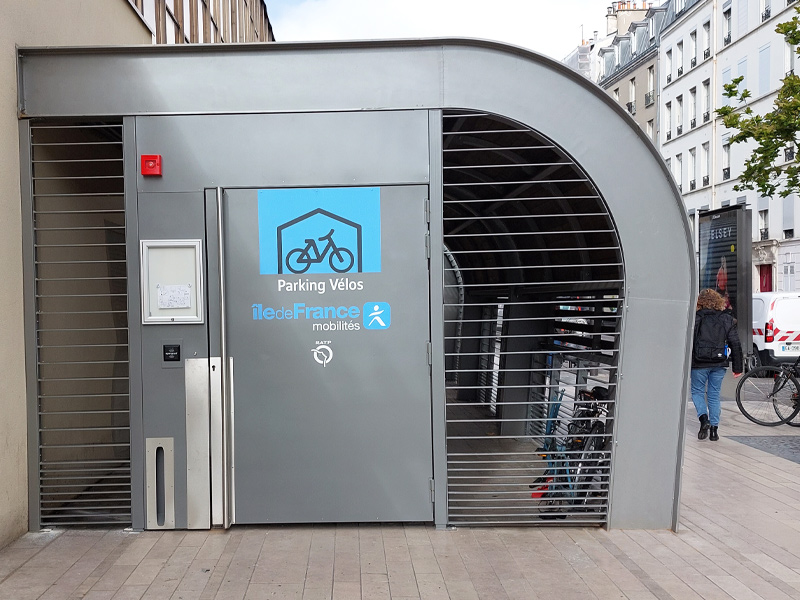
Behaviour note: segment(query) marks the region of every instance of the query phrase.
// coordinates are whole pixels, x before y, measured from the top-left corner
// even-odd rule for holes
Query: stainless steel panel
[[[339,185],[370,185],[408,183],[428,183],[428,127],[426,111],[363,111],[354,113],[336,113],[159,117],[137,117],[137,138],[141,148],[156,148],[163,157],[164,172],[162,177],[139,177],[139,190],[164,192],[199,190],[220,185],[236,187],[305,187]]]
[[[213,357],[209,359],[210,369],[210,450],[211,472],[211,522],[213,526],[224,526],[225,489],[223,477],[226,467],[223,450],[223,431],[224,415],[221,361],[220,357]]]
[[[439,105],[441,42],[428,43],[429,47],[397,52],[395,43],[353,44],[339,43],[337,52],[316,52],[317,45],[295,45],[283,44],[241,45],[234,52],[230,46],[173,46],[166,52],[155,47],[117,50],[113,54],[64,52],[43,61],[37,50],[26,50],[20,61],[21,72],[20,101],[24,113],[31,116],[47,114],[101,115],[108,114],[209,113],[299,111],[317,111],[328,105],[344,110],[382,109],[388,107],[418,107]]]
[[[175,467],[174,440],[170,438],[146,438],[145,446],[146,450],[145,470],[146,484],[146,529],[175,529]],[[164,483],[163,496],[164,510],[163,523],[159,524],[158,520],[157,473],[157,463],[156,459],[158,448],[163,450],[163,479]]]
[[[210,436],[214,434],[211,429],[209,366],[209,359],[185,359],[184,364],[186,399],[186,428],[187,528],[192,529],[208,529],[211,525],[211,503]]]

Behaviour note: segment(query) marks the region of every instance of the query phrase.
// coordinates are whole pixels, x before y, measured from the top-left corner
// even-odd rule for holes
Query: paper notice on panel
[[[168,285],[160,284],[158,287],[158,309],[168,309],[191,308],[191,285]]]

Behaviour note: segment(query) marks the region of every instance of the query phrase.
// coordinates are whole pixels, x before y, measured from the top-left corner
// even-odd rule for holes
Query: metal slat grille
[[[40,525],[47,526],[131,524],[131,500],[127,281],[123,173],[122,126],[118,123],[62,123],[44,122],[31,125],[37,355]]]
[[[603,525],[608,518],[616,375],[620,343],[624,282],[623,261],[615,226],[600,195],[584,172],[552,142],[533,131],[499,116],[446,110],[443,121],[444,205],[444,262],[445,372],[447,395],[448,519],[451,524],[548,524]],[[595,397],[586,392],[599,387]]]

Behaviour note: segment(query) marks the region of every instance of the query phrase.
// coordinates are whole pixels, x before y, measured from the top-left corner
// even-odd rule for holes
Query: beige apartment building
[[[631,18],[623,19],[626,28],[618,30],[610,45],[599,49],[598,53],[598,84],[625,108],[651,140],[655,143],[658,129],[658,100],[657,96],[658,58],[658,36],[664,22],[666,10],[663,6],[655,7],[651,6],[645,10],[635,11],[627,7],[630,3],[619,2],[609,7],[609,13],[632,13]]]
[[[95,46],[168,43],[274,41],[264,0],[83,0],[79,2],[54,2],[50,0],[6,0],[0,3],[0,214],[0,280],[4,281],[0,293],[0,359],[3,369],[0,391],[0,438],[2,445],[0,458],[0,548],[28,530],[30,502],[35,502],[39,491],[29,481],[29,448],[37,447],[28,437],[29,425],[43,417],[37,401],[40,392],[26,382],[37,382],[37,374],[26,373],[23,290],[23,216],[21,212],[20,148],[17,94],[17,47],[52,46]]]

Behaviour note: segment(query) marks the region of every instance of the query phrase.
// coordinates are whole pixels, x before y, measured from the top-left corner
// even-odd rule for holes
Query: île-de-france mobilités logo
[[[263,189],[258,192],[259,261],[261,274],[331,274],[381,272],[381,243],[380,188],[356,188],[317,188]]]

